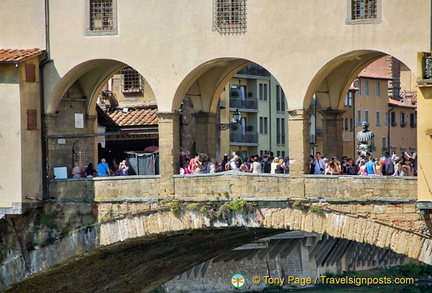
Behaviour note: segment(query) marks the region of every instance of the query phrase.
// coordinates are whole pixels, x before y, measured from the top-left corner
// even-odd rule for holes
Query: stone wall
[[[50,195],[62,199],[75,200],[87,196],[89,200],[104,201],[146,201],[152,199],[171,198],[201,200],[215,200],[231,198],[240,198],[258,200],[263,198],[274,199],[305,198],[316,201],[322,200],[329,201],[357,201],[361,202],[370,201],[387,201],[412,202],[416,200],[416,194],[417,180],[413,177],[403,177],[341,176],[308,175],[304,178],[290,178],[289,175],[254,174],[231,171],[213,174],[174,176],[175,195],[160,194],[160,183],[165,180],[159,176],[138,176],[97,178],[87,178],[68,180],[50,180]]]

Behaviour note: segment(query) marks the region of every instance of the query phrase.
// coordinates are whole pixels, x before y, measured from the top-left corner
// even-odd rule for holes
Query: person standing
[[[74,166],[72,170],[72,178],[81,178],[83,173],[84,173],[84,171],[82,167],[80,166],[78,161],[75,161],[74,164]]]
[[[263,173],[262,172],[261,163],[259,162],[258,155],[255,155],[253,158],[253,163],[251,165],[252,173],[257,174]]]
[[[320,152],[316,152],[315,161],[314,159],[315,169],[314,174],[324,174],[325,168],[325,163],[323,159],[321,158],[321,154]]]
[[[101,161],[102,162],[98,164],[98,176],[102,177],[106,176],[110,176],[111,174],[111,170],[109,168],[108,164],[106,162],[105,158],[102,158]]]
[[[376,166],[372,156],[371,156],[367,159],[369,160],[365,163],[367,174],[370,175],[375,175],[376,171]]]

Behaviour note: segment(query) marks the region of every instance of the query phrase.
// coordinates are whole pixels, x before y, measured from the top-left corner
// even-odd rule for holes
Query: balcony
[[[235,133],[231,132],[230,135],[230,142],[233,143],[238,143],[253,144],[257,144],[258,142],[258,133],[256,132],[247,132],[243,134],[244,133]]]
[[[230,108],[243,109],[250,109],[257,110],[258,108],[258,100],[254,98],[248,98],[244,99],[236,98],[230,98]]]

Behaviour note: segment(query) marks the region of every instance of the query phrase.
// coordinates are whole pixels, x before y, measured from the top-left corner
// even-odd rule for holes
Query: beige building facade
[[[402,61],[411,70],[419,69],[416,52],[430,51],[430,2],[425,0],[372,1],[369,7],[355,7],[357,1],[340,0],[300,2],[296,7],[290,1],[276,0],[248,1],[231,1],[228,8],[219,1],[190,0],[186,1],[128,1],[120,0],[104,1],[44,0],[29,1],[4,0],[0,5],[1,25],[6,28],[0,42],[2,48],[38,48],[46,51],[48,63],[42,67],[43,82],[41,88],[46,129],[42,135],[49,141],[41,149],[47,149],[47,163],[39,165],[50,174],[54,166],[69,163],[75,136],[83,137],[88,150],[95,150],[97,144],[96,101],[106,82],[117,72],[126,66],[132,67],[145,77],[155,96],[159,112],[159,144],[161,160],[169,163],[161,167],[161,177],[165,179],[160,185],[161,193],[173,194],[173,174],[178,173],[179,125],[179,109],[184,98],[193,88],[194,92],[190,97],[196,113],[200,115],[198,149],[212,155],[216,153],[216,114],[220,97],[226,85],[239,70],[252,63],[257,63],[271,72],[285,91],[290,116],[287,122],[289,155],[296,160],[291,166],[291,177],[303,176],[307,169],[307,159],[310,153],[309,134],[309,105],[315,95],[323,111],[323,151],[329,153],[335,148],[330,142],[341,141],[342,127],[339,120],[344,99],[351,84],[364,67],[380,57],[390,55]],[[13,157],[16,139],[12,132],[5,133],[2,155],[6,158]],[[8,171],[15,175],[22,167],[22,162]],[[9,199],[1,204],[6,208],[11,207],[15,199]],[[13,111],[5,114],[5,121],[14,121]],[[344,145],[338,144],[334,152],[342,153]],[[60,146],[55,139],[61,135],[65,143]],[[99,4],[105,5],[102,10],[97,9]],[[21,191],[18,198],[25,198]],[[7,192],[1,190],[0,197]]]
[[[229,124],[228,131],[221,130],[220,141],[220,159],[226,154],[231,156],[235,154],[240,155],[243,159],[255,155],[263,156],[271,152],[276,156],[283,158],[288,155],[288,131],[287,126],[288,116],[286,99],[285,94],[282,88],[275,78],[266,70],[260,66],[255,64],[251,64],[236,74],[227,85],[221,96],[220,105],[220,112],[221,122],[226,125]],[[241,115],[239,123],[233,123],[233,118],[237,109]]]

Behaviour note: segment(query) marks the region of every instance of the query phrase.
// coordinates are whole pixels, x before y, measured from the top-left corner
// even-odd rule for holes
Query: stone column
[[[310,112],[305,109],[297,109],[295,110],[288,110],[289,115],[288,124],[289,136],[288,134],[289,146],[289,154],[290,160],[294,160],[290,166],[290,178],[299,177],[304,177],[304,174],[309,173],[309,154],[310,150],[309,141],[309,122]]]
[[[195,119],[196,129],[196,151],[199,153],[207,153],[211,159],[216,157],[216,113],[194,113],[193,115]]]
[[[179,152],[179,112],[158,112],[159,122],[159,156],[160,184],[160,195],[174,195],[175,193],[174,174],[179,174],[179,159],[180,161]]]
[[[343,138],[342,134],[343,128],[343,120],[342,115],[347,111],[341,110],[322,110],[318,112],[322,115],[323,129],[323,152],[322,156],[329,159],[336,155],[340,160],[343,155]]]

